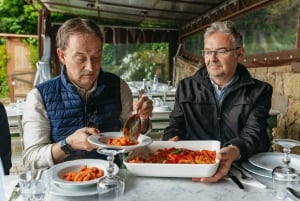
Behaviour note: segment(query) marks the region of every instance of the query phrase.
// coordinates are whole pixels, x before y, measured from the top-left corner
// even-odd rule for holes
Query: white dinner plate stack
[[[242,163],[242,167],[249,171],[250,172],[257,175],[268,178],[272,178],[272,171],[275,167],[279,166],[283,166],[283,162],[282,162],[284,155],[283,153],[277,152],[263,152],[252,156],[246,161]],[[290,160],[291,158],[290,166],[294,168],[295,169],[300,171],[300,155],[290,154]]]

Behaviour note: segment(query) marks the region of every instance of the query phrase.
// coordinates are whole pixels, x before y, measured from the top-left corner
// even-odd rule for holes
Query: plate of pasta
[[[102,177],[107,176],[106,168],[108,165],[108,161],[103,160],[99,159],[78,159],[76,160],[68,161],[61,163],[55,165],[51,168],[53,176],[53,182],[58,185],[65,187],[73,187],[96,186],[97,181]],[[118,166],[114,163],[114,170],[113,174],[117,174],[119,170]]]
[[[166,177],[183,177],[187,178],[196,177],[209,177],[214,175],[219,165],[219,161],[216,156],[220,149],[220,141],[176,141],[178,142],[170,141],[154,141],[150,145],[135,150],[126,157],[123,162],[127,169],[133,174],[137,176]]]
[[[124,153],[126,153],[140,147],[143,147],[152,143],[152,139],[150,137],[141,134],[135,143],[131,144],[124,142],[125,140],[124,136],[122,132],[104,132],[99,136],[91,135],[88,137],[88,141],[93,144],[100,146],[98,147],[107,148],[120,149]]]

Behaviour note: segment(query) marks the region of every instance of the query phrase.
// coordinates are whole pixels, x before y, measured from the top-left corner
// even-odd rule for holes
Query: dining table
[[[190,201],[198,200],[213,201],[252,201],[269,200],[276,201],[276,198],[272,188],[272,179],[263,177],[257,175],[253,175],[258,181],[267,186],[266,188],[260,188],[252,186],[244,185],[244,189],[240,189],[232,180],[227,178],[215,183],[208,183],[194,182],[189,178],[159,177],[136,176],[128,171],[127,169],[120,169],[118,174],[125,179],[125,192],[124,201],[162,201],[166,200],[179,201],[189,200]],[[86,194],[79,195],[75,193],[76,189],[74,189],[75,196],[69,193],[57,195],[50,193],[48,196],[47,200],[64,201],[98,201],[97,194],[89,195],[84,195]],[[8,199],[18,181],[18,175],[10,175],[4,177],[5,194]],[[22,197],[20,195],[15,201],[22,201]]]

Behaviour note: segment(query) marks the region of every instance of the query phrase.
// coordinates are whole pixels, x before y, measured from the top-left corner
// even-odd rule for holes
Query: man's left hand
[[[240,154],[240,151],[238,147],[234,146],[226,146],[228,147],[223,147],[217,155],[217,157],[220,161],[220,163],[217,172],[211,177],[196,178],[192,178],[192,181],[206,182],[209,183],[213,182],[217,182],[227,175],[230,169],[233,162],[237,159]]]

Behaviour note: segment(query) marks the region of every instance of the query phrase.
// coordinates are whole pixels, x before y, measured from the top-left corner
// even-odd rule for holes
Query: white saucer
[[[92,186],[80,187],[71,189],[69,188],[65,188],[62,186],[58,184],[53,183],[51,187],[51,194],[57,195],[60,196],[73,196],[71,197],[86,196],[93,195],[97,194],[97,189],[96,184]]]
[[[284,153],[278,152],[262,152],[264,153],[259,153],[255,155],[254,155],[248,159],[251,164],[260,168],[264,169],[268,171],[272,171],[276,166],[282,166],[283,164],[282,159],[283,161]],[[297,170],[300,170],[300,155],[290,154],[290,158],[291,162],[290,161],[290,166]]]
[[[138,141],[139,143],[134,145],[122,146],[110,145],[106,143],[106,142],[108,138],[113,138],[111,139],[117,138],[124,135],[123,134],[122,132],[103,132],[105,133],[101,133],[101,136],[91,135],[88,137],[88,141],[92,144],[97,145],[103,148],[107,148],[118,149],[123,150],[123,153],[127,153],[137,148],[143,147],[148,145],[152,143],[152,139],[150,137],[141,134],[138,139]]]
[[[248,171],[254,174],[264,177],[268,178],[272,178],[272,172],[258,167],[251,164],[250,162],[246,161],[242,163],[241,166]]]

